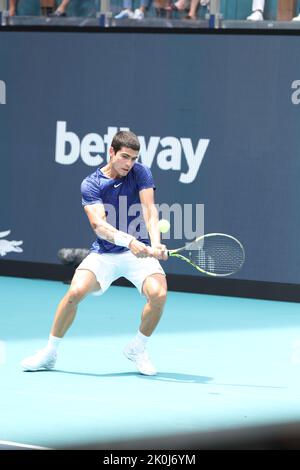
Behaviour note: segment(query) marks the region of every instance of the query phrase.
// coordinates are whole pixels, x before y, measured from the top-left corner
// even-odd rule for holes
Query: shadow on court
[[[227,383],[211,382],[215,379],[213,377],[201,376],[190,374],[179,373],[161,372],[154,376],[148,376],[140,374],[137,372],[123,372],[100,374],[85,372],[63,370],[59,369],[53,370],[44,370],[36,371],[33,373],[49,373],[53,374],[56,373],[82,376],[100,378],[111,378],[118,377],[122,378],[135,377],[144,380],[184,383],[192,383],[205,385],[210,384],[215,386],[236,387],[262,389],[285,389],[288,387],[279,386],[232,383]],[[30,373],[30,371],[25,371],[25,373]]]
[[[214,379],[211,377],[201,376],[188,374],[161,372],[154,376],[150,376],[142,375],[137,372],[129,372],[111,373],[103,374],[89,373],[73,371],[61,370],[58,369],[54,370],[43,370],[38,372],[58,373],[83,376],[103,378],[124,377],[135,377],[146,380],[165,381],[171,382],[186,383],[194,383],[205,384],[209,383]]]

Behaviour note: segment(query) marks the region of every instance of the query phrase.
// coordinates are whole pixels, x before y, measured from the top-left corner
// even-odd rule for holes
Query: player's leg
[[[84,270],[76,270],[71,283],[70,288],[59,304],[55,316],[48,343],[45,348],[42,349],[32,356],[25,358],[21,363],[22,369],[30,371],[35,371],[43,369],[50,369],[54,368],[57,357],[57,349],[62,338],[74,320],[79,302],[89,293],[94,291],[100,289],[100,285],[95,276],[91,271],[82,269]]]
[[[127,358],[133,361],[141,374],[148,375],[155,375],[156,371],[145,349],[147,342],[157,325],[161,317],[166,300],[167,292],[167,284],[165,274],[155,273],[146,277],[143,284],[142,291],[147,298],[147,302],[144,307],[142,314],[141,323],[136,337],[125,347],[124,352]]]
[[[165,275],[161,274],[154,274],[147,277],[144,282],[143,287],[143,293],[147,299],[147,302],[144,307],[142,314],[141,324],[139,329],[142,334],[148,337],[152,334],[158,323],[161,317],[166,300],[167,294],[167,284]]]
[[[94,273],[88,270],[83,269],[81,270],[76,270],[69,289],[68,291],[59,304],[56,312],[51,331],[51,336],[62,338],[73,322],[77,311],[78,304],[85,298],[87,294],[100,289],[100,285],[96,278]]]

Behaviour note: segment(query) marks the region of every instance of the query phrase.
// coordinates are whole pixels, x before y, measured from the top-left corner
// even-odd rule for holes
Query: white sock
[[[144,350],[146,346],[147,342],[149,339],[149,337],[144,335],[139,331],[138,332],[134,339],[133,338],[134,347],[139,350]]]
[[[252,5],[252,10],[253,12],[257,10],[260,10],[262,12],[264,11],[265,1],[266,0],[253,0]]]
[[[54,352],[57,352],[59,345],[62,339],[62,338],[57,337],[53,336],[50,333],[48,343],[46,349],[50,350]]]

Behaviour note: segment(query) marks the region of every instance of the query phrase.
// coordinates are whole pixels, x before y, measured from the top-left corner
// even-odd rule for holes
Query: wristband
[[[130,243],[134,238],[134,237],[126,233],[121,231],[118,231],[114,233],[114,241],[115,245],[116,245],[128,248]]]

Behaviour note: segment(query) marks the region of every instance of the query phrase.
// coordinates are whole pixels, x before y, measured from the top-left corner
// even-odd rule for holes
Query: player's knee
[[[85,296],[85,292],[84,288],[78,285],[74,285],[70,287],[70,288],[67,295],[68,297],[68,302],[76,304],[80,302],[83,297]]]
[[[160,287],[152,291],[150,297],[149,295],[149,300],[153,305],[162,307],[165,303],[166,302],[167,292],[166,288],[162,287]]]

